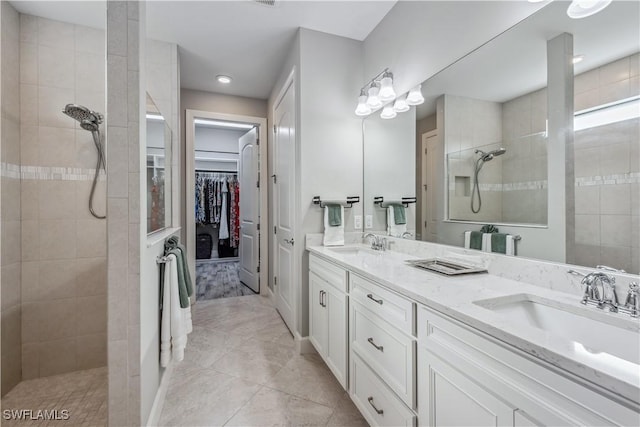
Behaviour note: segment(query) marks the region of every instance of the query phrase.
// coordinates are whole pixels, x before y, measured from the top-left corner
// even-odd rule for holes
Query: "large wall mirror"
[[[147,188],[147,233],[151,233],[170,226],[171,216],[171,174],[170,169],[172,152],[171,147],[171,130],[150,95],[147,92],[146,119],[146,166]]]
[[[373,116],[364,121],[364,175],[365,213],[376,210],[369,198],[380,185],[379,178],[404,171],[406,180],[415,182],[415,232],[418,239],[459,246],[464,245],[464,231],[478,229],[484,224],[494,224],[500,231],[523,237],[518,244],[518,255],[588,266],[604,264],[635,273],[639,272],[640,184],[640,92],[639,88],[640,2],[615,1],[598,14],[582,19],[571,19],[567,15],[568,2],[557,1],[549,4],[517,25],[422,83],[425,103],[417,107],[414,123],[406,123],[407,129],[392,120],[407,120],[405,115],[384,122]],[[549,104],[547,97],[547,71],[547,43],[565,32],[573,37],[574,66],[574,159],[561,170],[550,169],[553,160],[547,123]],[[566,193],[569,208],[556,196],[566,177],[574,182],[574,194]],[[400,137],[413,147],[411,156],[402,156],[403,168],[396,153]],[[558,223],[575,229],[575,241],[566,242],[564,230],[553,229]],[[387,145],[387,163],[380,163],[383,150],[379,143],[382,138],[394,142]],[[403,131],[414,128],[415,134]]]

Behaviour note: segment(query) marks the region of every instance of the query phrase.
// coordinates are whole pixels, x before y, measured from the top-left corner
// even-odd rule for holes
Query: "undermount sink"
[[[575,352],[591,355],[602,358],[612,355],[636,365],[640,365],[640,325],[637,321],[622,317],[623,315],[603,313],[592,307],[578,307],[569,305],[527,294],[518,294],[504,297],[475,301],[474,304],[499,314],[513,324],[522,324],[546,331],[550,334],[573,341]]]
[[[328,249],[331,251],[344,255],[351,255],[368,254],[375,253],[371,250],[360,247],[333,247]]]

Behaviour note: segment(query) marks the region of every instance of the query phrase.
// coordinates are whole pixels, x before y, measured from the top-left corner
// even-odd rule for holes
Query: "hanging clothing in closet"
[[[228,173],[196,172],[195,187],[195,216],[197,224],[209,224],[219,229],[218,238],[218,252],[221,257],[235,257],[239,243],[239,184],[236,174]]]

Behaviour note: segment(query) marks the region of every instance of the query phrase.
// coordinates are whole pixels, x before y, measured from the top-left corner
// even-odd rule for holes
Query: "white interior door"
[[[429,132],[422,135],[422,211],[422,219],[421,223],[422,229],[422,240],[433,242],[438,242],[437,231],[437,182],[437,162],[442,158],[443,154],[439,143],[438,134],[435,132]]]
[[[276,299],[276,307],[289,329],[294,332],[295,295],[294,283],[295,271],[295,256],[294,245],[302,242],[294,242],[295,220],[295,157],[296,153],[295,140],[295,101],[294,85],[290,84],[274,111],[274,176],[275,244],[276,257],[275,262],[274,292]]]
[[[239,276],[240,281],[257,293],[259,292],[259,233],[258,229],[259,219],[258,159],[257,129],[255,127],[239,138],[239,163],[238,172],[240,187],[240,198],[239,205],[240,227],[239,257],[240,261]]]

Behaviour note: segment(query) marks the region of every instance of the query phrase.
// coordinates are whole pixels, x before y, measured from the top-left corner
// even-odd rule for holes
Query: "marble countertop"
[[[561,369],[565,370],[638,404],[640,397],[640,320],[621,314],[607,313],[594,307],[587,307],[581,304],[579,297],[490,274],[471,274],[451,277],[409,266],[404,261],[418,258],[414,256],[394,251],[376,252],[361,244],[343,246],[364,249],[356,253],[349,253],[322,246],[307,246],[309,251],[331,261],[437,311],[447,315]],[[559,304],[584,317],[596,319],[623,329],[633,342],[627,342],[630,351],[625,359],[608,353],[591,351],[583,345],[551,332],[511,320],[506,316],[474,303],[478,301],[524,294],[533,299],[541,299],[549,305]]]

